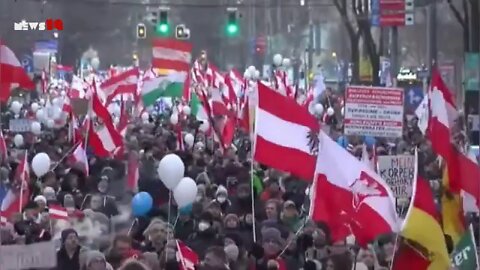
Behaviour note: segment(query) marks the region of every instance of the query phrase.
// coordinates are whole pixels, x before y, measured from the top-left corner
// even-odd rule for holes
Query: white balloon
[[[182,110],[184,111],[182,112],[186,115],[190,115],[191,111],[191,108],[187,105],[188,106],[184,106]]]
[[[330,106],[327,110],[327,114],[328,116],[332,116],[334,113],[334,109],[331,107]]]
[[[344,107],[342,107],[341,110],[341,115],[344,116]]]
[[[51,161],[48,155],[48,154],[41,152],[43,153],[40,153],[36,154],[32,161],[31,165],[34,172],[37,177],[41,177],[47,173],[49,170],[50,172]]]
[[[202,120],[202,122],[199,127],[199,130],[202,132],[207,132],[209,129],[209,122],[206,120]]]
[[[45,113],[43,109],[40,109],[36,111],[36,116],[37,120],[42,121],[43,121],[45,117]]]
[[[308,105],[308,110],[311,115],[315,115],[316,114],[315,109],[315,105],[314,101],[311,101]]]
[[[45,98],[44,100],[43,98],[39,100],[39,102],[41,106],[45,105]]]
[[[98,57],[95,57],[91,59],[91,65],[94,69],[98,69],[99,65],[100,65],[100,61]]]
[[[62,109],[60,107],[56,106],[55,105],[52,109],[52,118],[56,120],[61,118],[62,114]]]
[[[282,61],[282,66],[287,67],[289,67],[291,63],[291,60],[288,58],[284,58]]]
[[[22,104],[21,103],[17,101],[13,101],[11,104],[11,108],[10,106],[11,111],[15,113],[15,114],[19,114],[21,110],[22,106]]]
[[[195,144],[195,148],[200,149],[204,148],[205,146],[206,145],[202,142],[200,141],[196,143]]]
[[[60,98],[55,98],[52,100],[52,104],[55,106],[60,106],[61,105],[61,101]]]
[[[23,146],[24,142],[24,140],[23,135],[19,134],[16,134],[14,138],[14,143],[16,147],[20,147]]]
[[[176,202],[179,208],[184,207],[194,202],[196,198],[198,190],[198,188],[194,180],[188,177],[183,177],[173,191],[173,195]]]
[[[273,62],[275,66],[280,66],[282,63],[283,58],[281,54],[275,54],[273,58]]]
[[[17,119],[21,116],[19,114],[15,114],[14,117],[16,119]]]
[[[66,92],[65,91],[61,91],[60,95],[63,96],[67,95],[66,94]]]
[[[314,108],[315,114],[320,115],[324,112],[324,108],[322,104],[318,103],[314,105]]]
[[[259,70],[255,70],[254,73],[254,77],[255,79],[259,79],[260,77],[260,71]]]
[[[170,119],[170,123],[173,125],[179,124],[178,123],[178,119],[179,121],[178,115],[175,113],[171,115]]]
[[[249,69],[246,69],[243,76],[244,76],[244,78],[248,80],[249,78],[250,80],[251,76],[248,70]]]
[[[256,70],[256,67],[254,66],[249,66],[248,69],[247,69],[251,77],[252,76],[253,76]]]
[[[194,142],[194,136],[192,134],[188,133],[187,133],[184,138],[185,143],[190,147],[193,146]]]
[[[158,176],[168,189],[172,190],[178,184],[180,180],[184,175],[185,170],[185,166],[183,162],[180,157],[175,154],[169,154],[164,156],[160,162],[157,169]]]
[[[36,135],[40,135],[41,133],[41,124],[38,122],[32,122],[31,125],[31,129],[32,133],[34,133]]]
[[[48,119],[47,121],[46,119],[46,124],[48,128],[53,128],[55,124],[54,120],[52,119]]]
[[[31,104],[31,110],[34,114],[35,113],[38,111],[39,107],[38,103],[35,103],[35,102]]]

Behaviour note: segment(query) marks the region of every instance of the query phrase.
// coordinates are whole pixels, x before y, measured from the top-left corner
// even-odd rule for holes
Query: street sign
[[[422,86],[410,86],[405,88],[405,113],[408,114],[414,114],[414,113],[417,108],[421,103],[423,99],[424,95]]]
[[[371,15],[370,17],[372,26],[384,27],[397,26],[406,26],[414,24],[414,0],[371,0]]]
[[[21,62],[22,66],[27,73],[29,73],[33,72],[33,57],[30,55],[27,54],[23,56]]]

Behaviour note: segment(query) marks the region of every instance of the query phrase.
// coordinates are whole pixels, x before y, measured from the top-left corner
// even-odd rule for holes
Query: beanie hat
[[[271,227],[267,228],[266,228],[261,231],[262,237],[262,241],[265,242],[272,241],[283,247],[285,243],[284,239],[281,237],[281,233],[278,229]]]
[[[239,220],[239,219],[237,215],[233,213],[229,213],[231,214],[227,214],[224,219],[224,223],[225,225],[231,220],[235,220],[238,224]]]
[[[63,230],[61,233],[61,243],[64,244],[68,236],[73,233],[74,234],[78,237],[78,235],[77,231],[72,228],[70,228]]]
[[[47,202],[46,197],[42,195],[37,195],[34,199],[34,201],[38,203],[39,202],[43,202],[45,205]]]
[[[217,189],[216,194],[214,195],[219,196],[220,194],[227,195],[228,195],[228,192],[226,188],[222,185],[220,185]]]
[[[55,191],[52,187],[48,187],[48,186],[44,188],[43,192],[43,196],[48,200],[53,200],[57,197],[55,195]]]
[[[210,223],[214,222],[213,221],[213,217],[211,213],[209,212],[203,211],[205,212],[202,212],[199,218],[200,221],[206,221]]]
[[[87,267],[91,265],[90,264],[97,260],[102,260],[106,262],[106,260],[104,254],[99,251],[95,250],[90,250],[92,251],[88,251],[86,255],[86,265]]]
[[[239,250],[237,246],[232,244],[231,244],[224,247],[224,250],[228,259],[228,260],[233,262],[237,261],[239,254]]]

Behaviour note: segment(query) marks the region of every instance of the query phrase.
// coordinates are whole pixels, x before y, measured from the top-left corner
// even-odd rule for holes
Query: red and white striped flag
[[[71,155],[71,160],[73,164],[78,164],[79,162],[82,166],[82,170],[85,174],[87,177],[89,174],[89,167],[88,160],[87,156],[86,151],[83,145],[83,142],[79,143],[78,143]]]
[[[138,157],[135,153],[131,153],[129,156],[128,162],[127,173],[127,189],[133,192],[137,192],[138,191],[139,171],[139,161]]]
[[[112,77],[103,82],[100,86],[100,88],[106,98],[106,105],[110,104],[114,97],[118,95],[125,94],[130,94],[135,95],[137,91],[139,77],[140,75],[138,68],[133,68]]]
[[[35,90],[35,85],[23,68],[21,64],[15,55],[14,52],[0,41],[0,78],[2,78],[0,82],[0,101],[7,102],[10,96],[10,92],[12,85],[17,85],[25,89],[31,90]]]
[[[69,215],[67,209],[59,205],[49,205],[48,212],[49,210],[49,216],[51,219],[58,220],[67,220],[69,219]]]
[[[256,112],[255,133],[254,159],[260,163],[282,171],[287,172],[309,182],[313,179],[316,161],[316,154],[313,150],[314,148],[312,144],[314,135],[320,129],[318,121],[303,107],[299,105],[292,99],[284,96],[272,89],[259,82],[258,85],[258,108]]]
[[[195,270],[195,266],[199,264],[199,257],[195,252],[182,242],[178,240],[177,241],[177,259],[179,262],[180,270]]]
[[[153,57],[152,64],[153,68],[168,70],[183,71],[187,72],[190,68],[191,56],[192,45],[190,43],[176,40],[174,39],[153,39]]]
[[[30,193],[29,183],[30,179],[29,165],[27,160],[28,156],[28,151],[26,150],[24,155],[16,169],[15,177],[14,181],[15,185],[9,189],[1,204],[0,211],[3,217],[8,218],[12,215],[16,213],[21,213],[24,207],[27,203],[29,201]]]

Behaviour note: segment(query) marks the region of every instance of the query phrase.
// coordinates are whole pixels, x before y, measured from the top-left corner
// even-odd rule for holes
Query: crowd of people
[[[187,117],[180,122],[183,131],[195,134],[195,144],[187,150],[178,150],[176,130],[169,122],[169,110],[156,114],[152,113],[147,121],[136,120],[129,124],[125,139],[125,153],[116,159],[104,159],[88,154],[89,174],[65,157],[71,150],[68,128],[47,128],[38,136],[28,133],[24,133],[25,143],[19,147],[13,143],[13,133],[4,132],[8,150],[8,160],[2,160],[1,177],[2,187],[14,184],[21,149],[29,149],[28,162],[39,152],[46,152],[55,165],[54,169],[38,179],[32,174],[29,185],[32,194],[22,213],[13,216],[1,226],[1,245],[30,244],[45,241],[56,241],[58,248],[56,269],[63,270],[145,269],[156,270],[164,269],[255,270],[267,269],[272,270],[316,269],[337,270],[387,269],[392,261],[396,243],[395,235],[386,235],[367,248],[359,248],[352,239],[332,243],[329,228],[320,222],[314,222],[308,219],[309,202],[307,181],[256,163],[251,158],[251,143],[248,135],[237,129],[233,146],[222,152],[217,143],[198,131],[194,120]],[[354,155],[361,158],[363,145],[367,143],[369,155],[411,154],[418,145],[421,165],[419,173],[432,180],[441,178],[441,172],[434,154],[417,126],[415,118],[406,122],[403,138],[393,141],[355,136],[346,137],[341,134],[342,126],[341,100],[334,90],[327,89],[318,100],[326,107],[335,107],[335,114],[322,120],[335,140]],[[168,153],[176,153],[185,164],[185,174],[195,180],[198,188],[197,198],[190,208],[177,208],[174,200],[169,200],[169,192],[157,175],[158,162]],[[138,190],[148,192],[154,200],[154,207],[144,216],[132,217],[129,204],[133,194],[126,191],[127,162],[132,155],[137,156],[140,164]],[[178,250],[184,247],[198,256],[200,263],[194,267],[178,257]],[[54,219],[50,210],[58,205],[68,210],[68,219]],[[16,117],[3,106],[3,120]],[[23,104],[24,113],[28,114],[30,104]],[[459,132],[458,142],[463,144],[464,140]]]

